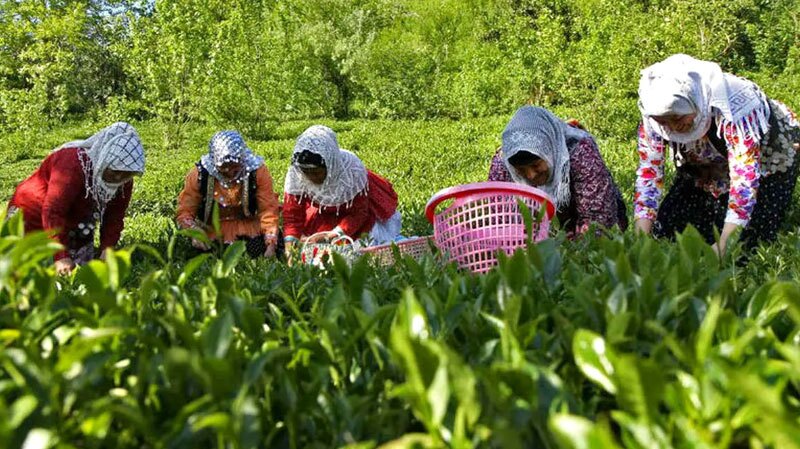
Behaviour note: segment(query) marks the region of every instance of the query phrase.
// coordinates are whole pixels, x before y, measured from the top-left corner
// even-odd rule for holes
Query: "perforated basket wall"
[[[391,246],[396,245],[400,254],[410,256],[416,259],[420,259],[425,256],[431,254],[431,236],[424,236],[404,240],[399,242],[375,246],[368,247],[361,250],[362,254],[371,254],[374,261],[378,264],[384,266],[390,265],[394,263],[394,254]]]
[[[461,267],[479,273],[486,272],[496,265],[499,250],[509,255],[527,243],[527,239],[524,217],[519,201],[523,202],[530,211],[533,219],[532,236],[534,241],[539,241],[547,238],[554,209],[550,200],[544,193],[531,187],[514,185],[510,186],[505,183],[488,182],[461,186],[448,194],[436,196],[429,203],[429,208],[433,202],[433,207],[444,199],[455,198],[453,204],[438,213],[433,214],[434,237],[437,247],[443,252],[446,259],[455,262]],[[506,184],[495,190],[491,187],[497,184]],[[547,207],[546,213],[540,213],[541,207]]]

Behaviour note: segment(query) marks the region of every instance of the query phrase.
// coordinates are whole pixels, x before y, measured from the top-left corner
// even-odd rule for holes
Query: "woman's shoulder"
[[[377,182],[382,183],[386,183],[391,185],[391,183],[388,179],[381,175],[369,169],[366,170],[367,174],[368,183],[372,183]]]
[[[80,160],[79,153],[84,152],[83,148],[71,147],[62,148],[52,152],[44,159],[48,160],[58,161],[59,165],[66,164],[80,164]]]
[[[594,178],[607,175],[609,171],[600,152],[597,144],[593,138],[587,137],[578,142],[570,153],[570,170],[575,176],[585,178]]]
[[[584,157],[588,154],[594,155],[595,154],[600,155],[599,148],[593,136],[587,134],[587,135],[579,139],[574,143],[570,149],[570,159]]]
[[[492,166],[500,165],[505,166],[505,164],[503,156],[503,149],[502,145],[498,146],[493,155],[491,161]]]
[[[367,195],[374,198],[388,195],[390,197],[396,198],[397,195],[392,184],[389,180],[378,174],[367,169],[367,175],[368,177],[366,191]]]
[[[56,171],[64,175],[68,175],[72,178],[79,178],[83,179],[84,175],[84,164],[89,163],[87,158],[83,160],[79,154],[85,150],[78,148],[64,148],[55,151],[49,154],[42,163],[42,167],[51,171]]]
[[[199,190],[200,177],[200,173],[197,165],[193,165],[187,172],[184,178],[184,188]]]
[[[187,172],[187,176],[193,176],[197,177],[199,175],[201,168],[205,171],[202,167],[202,166],[199,162],[197,163],[192,165],[188,171]]]

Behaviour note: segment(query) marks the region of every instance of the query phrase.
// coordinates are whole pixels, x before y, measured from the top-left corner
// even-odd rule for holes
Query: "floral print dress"
[[[760,239],[773,240],[790,203],[797,175],[797,163],[793,146],[800,136],[800,127],[793,112],[780,102],[771,100],[770,131],[759,141],[737,131],[737,127],[717,116],[714,123],[722,121],[722,139],[715,135],[717,128],[713,123],[708,134],[697,141],[686,145],[675,145],[663,139],[656,133],[647,134],[643,125],[639,125],[638,140],[639,164],[635,188],[634,215],[636,219],[644,218],[654,221],[654,235],[670,237],[692,223],[709,242],[713,241],[715,226],[720,229],[726,222],[745,227],[744,239],[749,247]],[[677,167],[676,181],[664,201],[660,202],[663,190],[665,158],[671,153]]]

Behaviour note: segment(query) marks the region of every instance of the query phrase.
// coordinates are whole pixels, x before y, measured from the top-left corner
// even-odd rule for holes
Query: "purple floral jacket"
[[[593,139],[585,138],[570,146],[570,204],[557,213],[560,222],[570,236],[580,235],[588,230],[590,223],[596,223],[605,228],[611,228],[616,225],[623,230],[627,228],[628,222],[625,204],[619,191]],[[506,166],[502,156],[502,148],[498,148],[492,160],[489,172],[488,181],[514,182]]]

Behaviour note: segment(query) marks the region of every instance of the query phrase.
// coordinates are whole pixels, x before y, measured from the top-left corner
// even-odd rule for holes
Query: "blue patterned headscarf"
[[[241,135],[237,131],[227,130],[218,132],[210,139],[208,153],[201,158],[201,164],[208,172],[211,175],[224,185],[234,182],[239,182],[251,172],[259,168],[264,162],[263,158],[255,155],[250,150],[245,143]],[[229,162],[242,164],[242,169],[238,176],[234,179],[228,179],[222,176],[218,171],[218,167]]]

